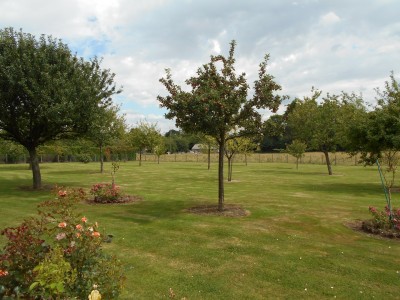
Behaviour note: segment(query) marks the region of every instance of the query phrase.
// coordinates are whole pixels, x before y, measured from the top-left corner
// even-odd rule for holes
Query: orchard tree
[[[286,152],[296,158],[296,168],[298,171],[298,166],[299,160],[303,157],[307,147],[307,144],[302,142],[298,140],[293,140],[292,143],[286,146]]]
[[[100,172],[103,173],[104,169],[104,155],[103,151],[105,146],[111,146],[113,143],[115,141],[122,138],[125,132],[126,128],[125,117],[122,115],[118,115],[119,110],[119,106],[110,106],[97,115],[90,126],[87,135],[86,133],[87,138],[93,142],[95,146],[99,148],[100,168]]]
[[[196,75],[184,81],[189,87],[190,91],[185,91],[178,85],[174,83],[170,70],[166,69],[166,77],[159,80],[170,93],[166,96],[157,96],[161,106],[167,108],[166,118],[175,120],[176,126],[188,133],[199,133],[214,137],[219,147],[218,180],[218,210],[224,210],[224,148],[227,140],[260,131],[261,119],[260,109],[270,109],[275,112],[279,107],[283,97],[275,94],[275,92],[281,90],[281,86],[274,82],[274,77],[266,73],[267,63],[270,56],[266,55],[264,61],[260,64],[259,79],[255,81],[253,97],[249,99],[248,94],[249,87],[244,73],[236,75],[234,54],[236,42],[232,41],[230,45],[229,57],[219,56],[211,56],[211,61],[199,68]],[[236,135],[229,134],[236,128],[240,129]]]
[[[385,183],[388,190],[395,184],[396,174],[399,161],[400,143],[400,89],[399,84],[392,73],[389,81],[385,82],[384,90],[376,89],[377,95],[377,105],[373,111],[365,112],[359,117],[359,121],[353,124],[350,129],[348,135],[350,139],[350,149],[355,153],[361,153],[361,160],[370,165],[375,164],[378,158],[384,168]]]
[[[128,134],[128,138],[133,148],[139,152],[139,166],[141,166],[142,160],[142,153],[148,150],[152,151],[156,145],[160,135],[160,131],[157,127],[157,124],[144,122],[139,122],[137,127],[131,129]]]
[[[340,95],[332,95],[328,94],[319,101],[322,92],[317,90],[312,90],[312,97],[306,97],[302,100],[296,99],[294,103],[290,107],[291,110],[288,115],[288,124],[292,137],[307,144],[312,149],[323,152],[325,159],[329,175],[333,175],[329,153],[337,150],[338,146],[346,145],[347,141],[347,133],[350,126],[355,118],[361,98],[354,94],[349,94],[343,93]]]
[[[166,138],[160,134],[156,136],[155,143],[153,150],[154,154],[157,156],[157,162],[159,165],[160,161],[160,156],[166,153],[167,149],[166,140]]]
[[[29,153],[33,176],[33,188],[37,189],[41,187],[41,176],[37,152],[39,146],[49,141],[63,137],[86,133],[95,117],[112,103],[111,96],[119,92],[114,83],[114,74],[109,71],[100,68],[100,62],[96,57],[88,62],[72,54],[68,46],[60,41],[49,36],[42,35],[37,40],[34,35],[15,31],[11,27],[0,31],[0,130],[2,138],[17,142],[25,147]]]
[[[231,139],[227,140],[225,147],[225,155],[228,161],[228,182],[232,181],[233,167],[233,161],[236,154],[242,153],[246,156],[250,151],[250,149],[254,149],[256,146],[251,140],[250,138],[246,137],[238,137]],[[246,164],[247,166],[247,158],[245,158]]]
[[[210,170],[211,160],[211,150],[215,148],[216,144],[216,141],[214,137],[207,135],[203,135],[201,138],[201,142],[200,146],[201,150],[207,153],[208,170]]]

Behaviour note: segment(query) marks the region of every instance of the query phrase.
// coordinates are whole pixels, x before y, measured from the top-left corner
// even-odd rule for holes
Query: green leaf
[[[39,282],[35,281],[37,282],[32,283],[29,288],[30,291],[36,288],[39,284]]]

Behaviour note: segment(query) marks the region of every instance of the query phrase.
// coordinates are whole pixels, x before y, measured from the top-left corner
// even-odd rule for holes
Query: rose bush
[[[1,232],[8,240],[0,256],[0,299],[4,296],[25,297],[37,297],[34,299],[47,299],[53,297],[86,299],[95,283],[105,299],[113,299],[117,297],[123,287],[124,277],[121,264],[116,258],[104,253],[102,249],[102,235],[97,222],[89,222],[88,218],[76,212],[76,204],[83,200],[86,196],[83,190],[74,190],[56,189],[56,196],[54,200],[44,202],[38,206],[38,217],[25,220],[20,226],[13,228],[6,228]]]
[[[121,202],[123,197],[123,196],[120,190],[120,187],[114,184],[103,183],[99,183],[92,186],[90,192],[94,197],[94,201],[98,203],[114,203]]]
[[[381,211],[370,205],[369,210],[374,219],[365,221],[362,224],[362,228],[366,231],[377,234],[379,234],[390,237],[400,237],[400,208],[393,208],[391,214],[387,205],[384,210]]]

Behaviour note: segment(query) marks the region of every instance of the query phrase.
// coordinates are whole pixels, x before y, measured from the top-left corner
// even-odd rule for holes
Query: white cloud
[[[320,24],[323,25],[329,25],[337,23],[342,19],[333,12],[330,12],[326,14],[322,16],[321,16],[320,20]]]
[[[258,66],[267,52],[271,54],[268,70],[283,87],[283,94],[300,97],[308,95],[312,85],[326,92],[361,91],[369,98],[374,96],[373,88],[380,86],[388,79],[391,69],[398,75],[400,71],[396,63],[400,58],[399,21],[400,1],[371,0],[367,6],[361,0],[349,1],[268,1],[256,0],[252,5],[244,1],[230,1],[112,0],[60,0],[56,1],[40,0],[0,0],[0,27],[12,26],[37,35],[43,33],[62,39],[81,56],[90,57],[96,54],[105,57],[102,66],[115,72],[117,85],[124,85],[124,92],[115,98],[132,121],[147,118],[158,122],[166,131],[174,127],[172,121],[162,120],[164,112],[159,106],[156,95],[167,95],[166,90],[158,80],[165,75],[164,68],[170,68],[175,82],[187,90],[184,80],[195,74],[197,68],[208,62],[210,54],[228,55],[229,43],[234,38],[237,42],[236,54],[237,73],[245,72],[251,87],[258,74]]]

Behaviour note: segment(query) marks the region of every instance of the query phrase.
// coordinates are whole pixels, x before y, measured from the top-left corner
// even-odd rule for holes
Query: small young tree
[[[126,128],[125,117],[118,114],[119,110],[119,106],[112,106],[107,108],[99,114],[95,118],[90,126],[87,135],[86,133],[87,138],[93,142],[97,146],[99,150],[100,166],[100,172],[103,173],[104,169],[104,147],[109,146],[116,140],[120,138],[124,135]]]
[[[211,56],[211,61],[197,70],[197,75],[186,80],[186,84],[190,87],[191,91],[185,91],[173,82],[170,70],[166,69],[166,77],[159,79],[170,95],[158,97],[161,107],[165,107],[168,111],[166,118],[175,119],[176,125],[188,133],[197,133],[206,134],[216,139],[219,148],[218,169],[218,210],[224,210],[224,163],[225,143],[230,139],[259,131],[261,126],[261,118],[260,109],[270,109],[275,112],[279,107],[283,97],[273,93],[280,90],[281,86],[274,82],[273,77],[266,72],[269,55],[265,55],[265,59],[260,65],[259,78],[254,85],[254,93],[251,99],[247,99],[249,87],[244,73],[237,75],[235,69],[235,61],[234,54],[236,42],[232,41],[230,45],[229,57],[219,56]],[[229,135],[231,131],[236,128],[241,129],[236,136]]]
[[[211,160],[211,150],[217,146],[216,139],[211,136],[207,135],[203,135],[201,138],[201,150],[207,153],[208,170],[210,170]]]
[[[153,124],[140,121],[137,127],[131,129],[128,135],[128,139],[129,139],[133,147],[137,149],[139,153],[139,166],[141,166],[142,158],[142,153],[147,150],[152,151],[157,142],[157,140],[160,135],[159,129],[157,128],[157,124]]]
[[[250,145],[254,145],[250,139],[245,137],[236,137],[238,138],[231,139],[226,142],[225,149],[225,156],[227,157],[228,163],[228,182],[232,181],[233,167],[233,161],[236,154],[240,153],[244,153],[244,154],[249,151]]]
[[[167,149],[166,142],[166,138],[161,135],[157,136],[155,143],[155,147],[154,145],[153,150],[154,153],[157,157],[157,162],[159,165],[160,161],[160,156],[166,153]]]
[[[306,151],[307,146],[306,144],[298,140],[293,140],[292,143],[286,146],[286,152],[295,157],[296,159],[296,168],[298,171],[298,165],[299,161],[303,156],[304,158],[305,149]]]

